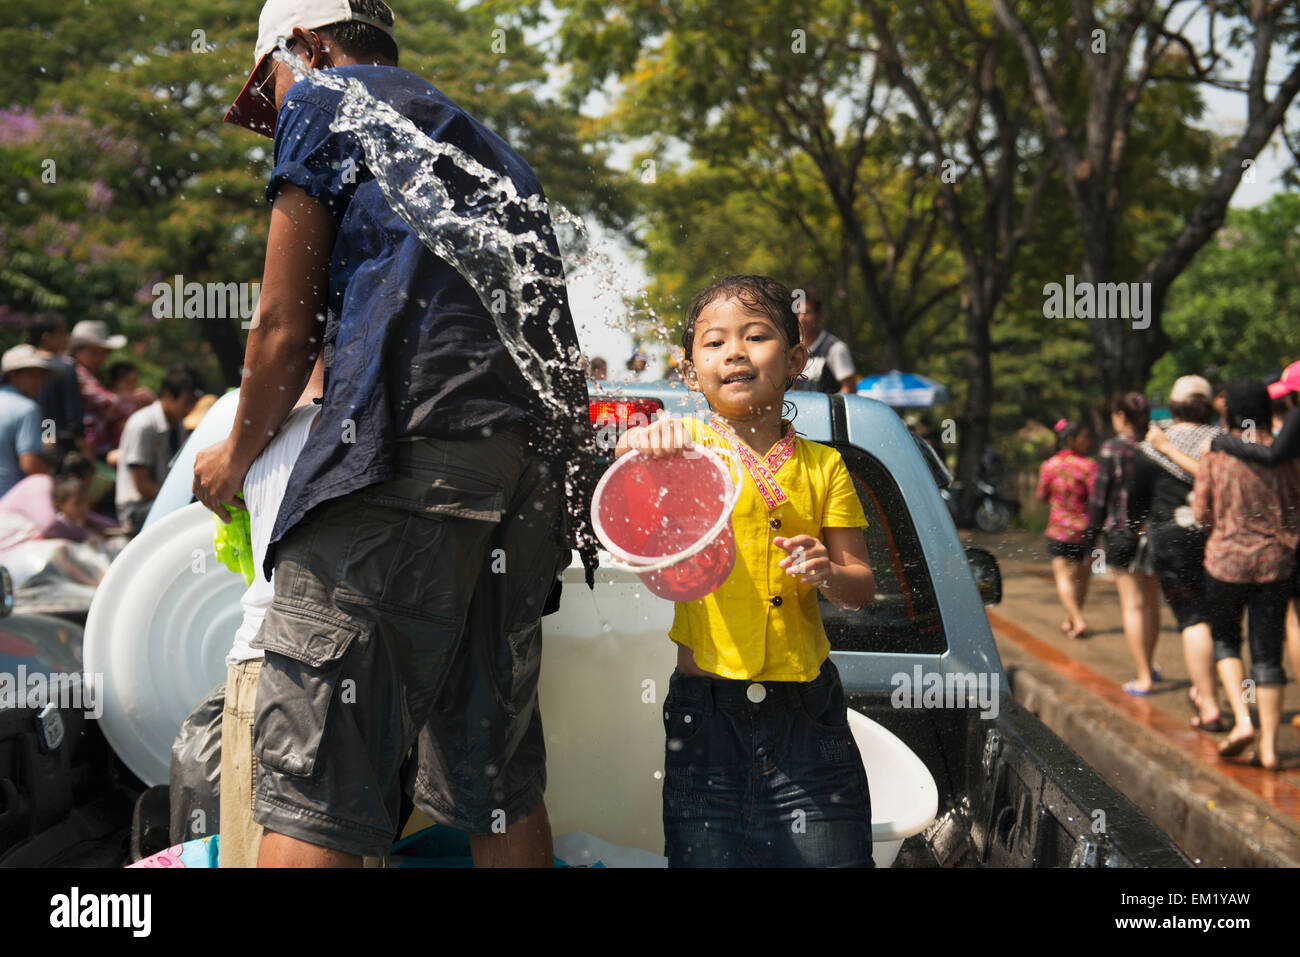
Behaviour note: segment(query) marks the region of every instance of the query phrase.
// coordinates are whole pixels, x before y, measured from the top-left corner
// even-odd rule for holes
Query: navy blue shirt
[[[493,321],[473,288],[446,262],[435,255],[387,203],[355,135],[330,130],[342,95],[302,80],[290,89],[281,107],[274,142],[274,166],[265,195],[273,203],[282,184],[293,184],[324,204],[337,226],[329,272],[328,315],[321,329],[326,367],[321,419],[296,462],[270,537],[264,571],[272,574],[275,545],[313,506],[393,477],[393,442],[402,436],[477,438],[510,424],[557,429],[545,446],[559,464],[582,452],[580,430],[590,439],[585,383],[575,363],[555,377],[573,412],[570,422],[554,423],[502,344]],[[512,180],[521,195],[543,193],[533,169],[507,144],[426,81],[397,67],[348,65],[329,72],[357,79],[434,140],[446,142]],[[528,341],[554,359],[558,347],[576,357],[579,348],[562,282],[541,316],[560,310],[553,328],[560,347],[545,330],[529,329]],[[443,158],[433,166],[453,197],[470,194],[481,185]],[[554,274],[562,275],[554,232],[543,222],[512,221],[511,229],[543,229],[554,252]]]

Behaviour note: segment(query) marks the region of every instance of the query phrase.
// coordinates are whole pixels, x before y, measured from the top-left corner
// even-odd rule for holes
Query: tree
[[[1175,377],[1195,372],[1216,381],[1245,377],[1261,378],[1300,357],[1296,317],[1300,312],[1300,195],[1280,194],[1258,207],[1230,211],[1224,226],[1189,267],[1182,282],[1173,287],[1164,317],[1172,348],[1154,364],[1149,389],[1166,397]]]
[[[1054,162],[1033,156],[1032,98],[1015,80],[1015,72],[1003,52],[1002,30],[961,3],[946,5],[942,13],[930,4],[908,13],[888,11],[877,0],[864,0],[890,81],[904,94],[920,137],[939,164],[953,163],[959,175],[940,178],[938,205],[963,263],[961,302],[965,329],[965,396],[956,472],[969,493],[974,493],[981,458],[990,438],[993,395],[990,324],[1007,291],[1020,247],[1030,236],[1044,192],[1051,182]]]
[[[1113,315],[1093,315],[1091,326],[1102,387],[1108,392],[1142,387],[1153,362],[1171,346],[1161,315],[1172,284],[1222,224],[1230,200],[1258,154],[1281,125],[1300,87],[1300,60],[1277,83],[1268,78],[1272,58],[1281,51],[1293,56],[1300,37],[1300,16],[1294,4],[1261,2],[1188,2],[1184,0],[1130,0],[1109,4],[1100,11],[1084,0],[1051,5],[1060,14],[1035,27],[1017,14],[1015,0],[991,0],[996,15],[1017,43],[1051,146],[1067,174],[1065,181],[1079,224],[1082,241],[1081,279],[1096,286],[1125,279],[1116,257],[1126,232],[1134,228],[1135,201],[1147,184],[1133,175],[1133,122],[1140,109],[1168,85],[1181,88],[1184,112],[1198,111],[1197,88],[1210,86],[1244,93],[1247,110],[1243,130],[1216,152],[1213,175],[1196,184],[1200,196],[1135,274],[1136,282],[1150,284],[1150,327],[1124,325]],[[1072,115],[1057,76],[1070,73],[1076,63],[1086,76],[1081,115]],[[1230,80],[1231,53],[1250,51],[1246,80]],[[1198,44],[1190,33],[1199,16],[1207,27],[1207,42]],[[1176,9],[1191,13],[1175,24]]]
[[[186,282],[253,283],[260,279],[269,216],[263,195],[272,142],[220,121],[247,77],[257,28],[255,4],[236,15],[225,1],[193,0],[181,9],[160,0],[102,0],[93,4],[40,6],[0,20],[0,47],[9,68],[0,82],[0,145],[0,187],[8,197],[24,191],[30,199],[0,209],[0,240],[9,267],[0,272],[0,310],[15,329],[37,308],[60,307],[71,319],[98,318],[127,333],[141,350],[134,358],[153,373],[181,358],[205,367],[212,382],[238,383],[244,349],[240,318],[155,318],[153,286],[181,274]],[[625,200],[600,151],[582,140],[583,118],[540,92],[546,78],[543,54],[523,41],[523,31],[537,20],[496,2],[464,9],[450,0],[412,0],[402,8],[398,34],[403,66],[428,78],[505,137],[534,165],[551,199],[617,227],[628,216]],[[41,180],[46,160],[55,162],[57,181]]]
[[[673,188],[688,185],[681,177],[695,174],[695,182],[727,183],[728,195],[744,183],[754,204],[767,210],[792,247],[799,244],[811,255],[799,258],[802,275],[780,270],[796,286],[809,269],[830,281],[830,318],[847,341],[863,341],[859,315],[865,316],[885,367],[904,367],[906,336],[940,301],[956,292],[956,283],[932,281],[943,268],[933,176],[914,174],[926,147],[907,126],[893,123],[891,96],[870,42],[870,28],[854,0],[821,0],[815,3],[775,2],[758,7],[735,0],[698,0],[668,4],[647,0],[623,3],[611,17],[604,6],[584,0],[560,0],[557,56],[570,71],[569,93],[575,104],[613,78],[621,83],[618,97],[597,132],[604,142],[647,138],[650,147],[638,156],[638,168],[648,188],[637,191],[650,220],[678,204],[659,189],[661,171],[684,145],[690,164],[670,175]],[[681,225],[688,230],[699,228],[693,220],[713,213],[702,209]]]

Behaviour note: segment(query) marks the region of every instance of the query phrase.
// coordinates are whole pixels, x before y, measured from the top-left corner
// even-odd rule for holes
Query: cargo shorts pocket
[[[498,477],[448,464],[435,468],[411,463],[403,475],[368,487],[361,491],[360,498],[364,503],[432,517],[440,516],[496,523],[502,519],[505,496]]]
[[[367,633],[355,624],[272,603],[253,645],[266,651],[258,683],[254,730],[254,755],[260,766],[300,777],[313,776],[348,651]]]

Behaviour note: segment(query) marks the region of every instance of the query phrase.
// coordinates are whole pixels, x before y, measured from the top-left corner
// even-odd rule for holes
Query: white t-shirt
[[[144,500],[131,473],[131,467],[146,467],[155,481],[161,484],[166,479],[171,461],[175,454],[172,445],[174,441],[177,449],[183,444],[184,430],[180,422],[173,426],[167,421],[160,402],[156,401],[133,413],[124,424],[119,444],[116,480],[116,503],[119,508]]]
[[[828,366],[837,383],[855,375],[855,369],[848,346],[838,338],[830,337],[834,340],[830,346],[826,356],[810,356],[803,371],[803,376],[813,383],[817,383],[821,378],[823,365]],[[823,344],[823,340],[831,334],[823,329],[811,348],[814,349]]]
[[[273,576],[269,579],[264,577],[263,566],[271,531],[288,483],[290,474],[316,419],[319,407],[313,403],[293,410],[282,425],[281,429],[252,464],[245,479],[243,497],[249,512],[251,537],[256,577],[241,599],[243,620],[235,635],[233,646],[226,659],[228,665],[263,657],[263,651],[248,646],[257,634],[274,596]]]

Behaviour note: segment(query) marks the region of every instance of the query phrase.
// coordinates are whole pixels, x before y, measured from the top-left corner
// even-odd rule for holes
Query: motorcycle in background
[[[1013,517],[1020,509],[1020,501],[1000,495],[997,488],[1003,477],[1003,470],[1000,458],[994,449],[988,447],[982,457],[974,491],[968,495],[962,482],[955,478],[948,487],[939,490],[957,527],[969,527],[973,525],[983,531],[994,533],[1005,530]]]

